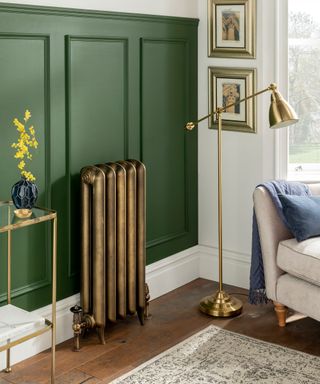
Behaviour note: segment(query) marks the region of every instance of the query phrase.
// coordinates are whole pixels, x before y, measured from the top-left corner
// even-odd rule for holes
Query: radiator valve
[[[69,309],[73,314],[73,323],[72,327],[74,332],[74,351],[79,351],[80,349],[80,336],[83,331],[89,328],[93,328],[95,327],[95,323],[94,319],[91,315],[87,314],[83,315],[83,311],[81,306],[76,305]]]

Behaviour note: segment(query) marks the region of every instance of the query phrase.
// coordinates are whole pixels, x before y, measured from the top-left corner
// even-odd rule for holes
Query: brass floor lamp
[[[222,232],[222,153],[221,149],[222,115],[227,109],[268,91],[271,91],[271,103],[269,113],[269,118],[270,128],[279,128],[288,126],[297,122],[298,118],[294,110],[284,99],[277,89],[276,84],[270,84],[267,88],[248,96],[233,103],[216,109],[216,110],[194,122],[188,122],[184,128],[190,131],[193,130],[201,121],[205,120],[214,115],[218,123],[218,239],[219,261],[219,288],[213,295],[203,298],[200,303],[200,310],[209,315],[216,317],[227,317],[236,316],[240,314],[242,310],[242,302],[236,298],[233,297],[223,290],[223,278],[222,239],[223,241]]]

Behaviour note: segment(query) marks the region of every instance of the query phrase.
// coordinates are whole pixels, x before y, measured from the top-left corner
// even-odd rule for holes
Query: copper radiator
[[[141,324],[144,324],[144,318],[147,313],[149,296],[145,278],[146,252],[145,225],[146,221],[145,186],[146,172],[144,164],[136,160],[130,160],[85,167],[81,170],[82,232],[81,260],[82,264],[81,289],[81,307],[76,306],[71,309],[74,314],[75,349],[79,350],[79,337],[81,329],[97,327],[101,342],[104,343],[104,330],[108,321],[114,322],[118,319],[137,313]]]

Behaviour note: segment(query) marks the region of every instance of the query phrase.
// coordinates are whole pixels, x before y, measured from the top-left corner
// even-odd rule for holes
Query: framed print
[[[209,114],[221,107],[226,107],[231,104],[235,103],[255,93],[255,83],[256,69],[228,68],[209,67]],[[222,129],[225,130],[256,133],[256,113],[255,98],[251,98],[236,105],[228,107],[222,114]],[[217,124],[214,114],[209,120],[209,128],[217,128]]]
[[[256,12],[256,0],[208,0],[208,57],[214,57],[255,58]]]

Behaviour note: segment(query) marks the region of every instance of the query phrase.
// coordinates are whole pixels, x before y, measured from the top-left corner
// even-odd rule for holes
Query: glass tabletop
[[[51,220],[56,217],[56,212],[52,210],[45,208],[35,207],[32,209],[32,213],[30,217],[26,218],[18,218],[15,214],[16,208],[11,201],[0,201],[0,233],[5,232],[37,223]]]
[[[9,348],[8,347],[9,343],[16,345],[31,338],[39,335],[51,329],[51,322],[44,318],[31,312],[26,311],[13,305],[9,304],[1,307],[0,310],[0,352]]]

